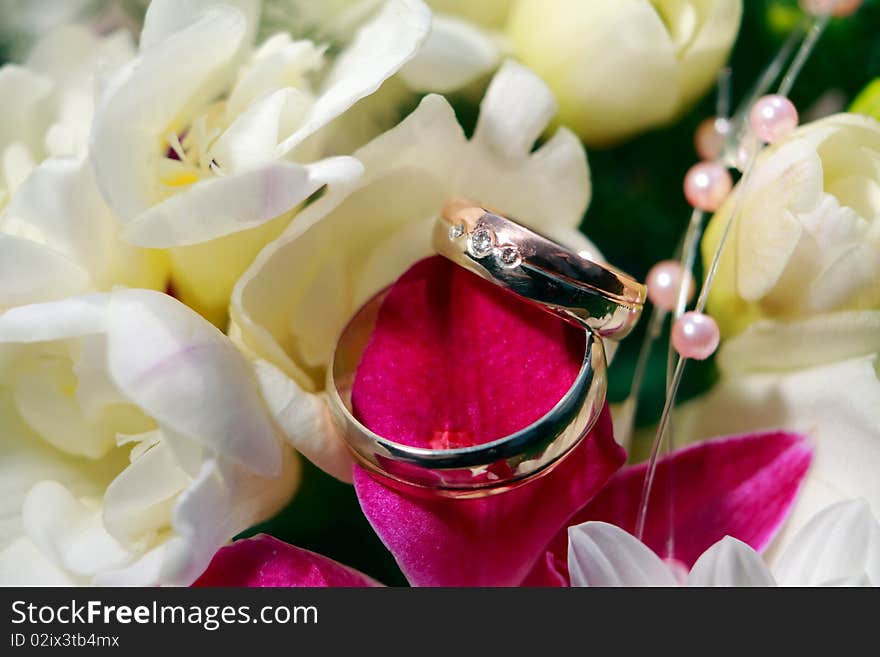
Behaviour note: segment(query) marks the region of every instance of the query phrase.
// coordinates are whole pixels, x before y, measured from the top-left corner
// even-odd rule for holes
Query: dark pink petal
[[[417,263],[393,287],[383,303],[373,336],[360,364],[353,389],[353,404],[360,421],[378,433],[402,443],[444,449],[486,442],[513,433],[546,414],[569,389],[580,369],[585,347],[584,332],[437,256]],[[607,409],[591,434],[551,473],[514,491],[478,500],[454,500],[411,496],[380,484],[359,468],[355,471],[355,486],[364,512],[412,584],[421,586],[486,585],[518,585],[552,538],[576,510],[582,507],[623,463],[624,451],[614,442]]]
[[[356,416],[367,426],[382,436],[407,444],[438,449],[487,442],[515,432],[545,415],[571,387],[580,369],[585,347],[584,332],[438,256],[416,264],[395,283],[382,305],[374,333],[360,363],[351,395]]]
[[[359,572],[321,555],[285,543],[268,535],[262,534],[252,538],[239,540],[219,550],[215,555],[205,573],[194,583],[193,587],[368,587],[381,586],[378,582]]]
[[[675,558],[690,568],[703,552],[726,535],[734,536],[758,550],[765,548],[787,517],[812,459],[812,449],[805,435],[777,431],[716,439],[696,444],[677,451],[660,462],[652,492],[644,538],[644,542],[661,556]],[[569,524],[573,525],[592,520],[610,522],[635,534],[637,511],[647,465],[643,463],[621,470],[610,482]],[[547,563],[553,564],[567,576],[567,531],[561,531],[552,542]],[[528,579],[538,581],[547,577],[542,561]],[[667,549],[670,527],[675,535],[671,555]],[[670,494],[672,501],[672,514],[670,518]]]
[[[410,583],[416,586],[515,586],[521,584],[537,559],[542,558],[549,540],[565,525],[570,516],[596,494],[625,460],[625,452],[613,439],[609,412],[605,409],[594,429],[568,457],[547,475],[509,492],[480,499],[464,500],[413,497],[384,486],[358,467],[355,471],[355,487],[363,510],[381,539],[393,554]]]

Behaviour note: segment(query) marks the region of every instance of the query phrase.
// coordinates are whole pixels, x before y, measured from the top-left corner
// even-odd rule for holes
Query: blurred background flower
[[[552,11],[543,0],[519,0],[514,6],[507,31],[516,55],[547,81],[560,102],[560,121],[575,130],[588,145],[609,145],[642,131],[668,123],[677,118],[713,86],[720,68],[725,63],[738,33],[742,9],[742,0],[561,0],[552,3]]]

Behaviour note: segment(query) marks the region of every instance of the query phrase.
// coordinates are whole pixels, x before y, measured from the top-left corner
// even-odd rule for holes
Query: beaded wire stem
[[[713,164],[740,170],[741,174],[731,212],[704,278],[693,312],[702,315],[726,244],[742,210],[742,206],[747,195],[754,163],[764,143],[773,139],[764,134],[759,140],[753,125],[753,109],[758,102],[770,105],[784,103],[804,65],[815,48],[833,13],[839,7],[838,0],[825,0],[819,11],[805,17],[793,30],[732,117],[728,117],[730,102],[730,71],[725,69],[719,77],[715,129],[725,137]],[[622,405],[621,438],[625,447],[629,447],[641,388],[650,351],[660,334],[667,316],[671,314],[673,323],[682,321],[685,315],[692,281],[690,273],[693,269],[707,211],[715,211],[713,207],[695,207],[678,249],[677,260],[681,271],[674,307],[662,308],[655,303],[648,320],[648,326],[637,360],[629,395]],[[638,510],[635,534],[638,539],[643,539],[651,494],[661,451],[669,452],[675,448],[670,429],[671,417],[688,358],[686,354],[678,354],[671,339],[668,347],[665,402],[652,444]],[[669,527],[666,547],[668,556],[672,556],[674,545],[672,494],[667,494]],[[775,97],[764,96],[785,70]],[[667,479],[668,493],[675,486],[671,470]]]

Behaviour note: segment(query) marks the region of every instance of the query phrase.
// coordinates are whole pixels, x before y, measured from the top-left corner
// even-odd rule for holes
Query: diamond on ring
[[[479,258],[485,257],[492,253],[495,243],[495,235],[490,229],[482,227],[476,229],[469,237],[467,248],[469,253],[473,256]]]

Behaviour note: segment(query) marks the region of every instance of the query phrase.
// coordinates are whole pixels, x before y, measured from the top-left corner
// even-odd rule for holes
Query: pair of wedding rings
[[[449,202],[435,224],[432,243],[438,253],[473,273],[584,329],[585,350],[581,368],[571,388],[547,414],[525,428],[492,442],[461,448],[434,450],[397,443],[375,433],[359,422],[352,412],[351,391],[361,356],[369,341],[385,293],[380,293],[358,311],[340,336],[328,374],[327,388],[333,421],[361,465],[382,480],[410,491],[449,497],[479,497],[511,489],[548,472],[590,432],[604,405],[607,380],[603,338],[618,340],[626,336],[638,320],[646,295],[645,287],[622,272],[582,256],[504,216],[473,203],[456,199]]]

